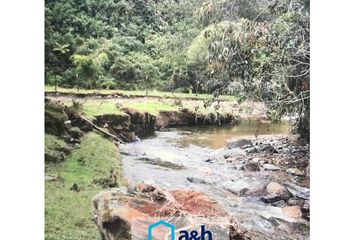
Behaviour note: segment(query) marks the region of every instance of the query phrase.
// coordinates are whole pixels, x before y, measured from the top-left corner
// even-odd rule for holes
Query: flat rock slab
[[[287,189],[292,195],[302,199],[309,200],[310,198],[310,189],[308,188],[302,187],[292,183],[288,182],[283,185],[287,188]]]
[[[273,171],[278,171],[282,169],[280,168],[275,165],[266,163],[267,164],[265,164],[262,166],[264,170]]]

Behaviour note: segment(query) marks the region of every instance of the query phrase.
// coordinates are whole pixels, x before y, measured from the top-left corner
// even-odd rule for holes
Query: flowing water
[[[281,208],[265,205],[256,194],[245,197],[233,193],[246,188],[254,192],[261,191],[270,181],[275,180],[282,182],[288,180],[288,175],[283,172],[256,171],[248,172],[241,170],[223,160],[209,160],[221,150],[216,148],[224,147],[226,140],[231,138],[266,134],[288,134],[290,130],[289,123],[273,124],[249,121],[245,121],[236,126],[210,127],[187,127],[156,132],[154,136],[137,142],[121,145],[121,150],[125,175],[131,185],[143,182],[170,190],[177,189],[186,189],[200,191],[218,201],[221,206],[236,217],[244,227],[254,233],[257,239],[308,239],[308,223],[302,219],[298,220],[289,217],[283,213]]]

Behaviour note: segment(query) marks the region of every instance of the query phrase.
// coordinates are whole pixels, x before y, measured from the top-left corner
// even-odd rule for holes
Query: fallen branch
[[[112,137],[112,138],[120,143],[125,143],[124,141],[117,137],[117,136],[110,133],[102,129],[86,118],[82,116],[80,116],[80,118],[87,122],[89,124],[95,129],[104,134],[110,137]]]

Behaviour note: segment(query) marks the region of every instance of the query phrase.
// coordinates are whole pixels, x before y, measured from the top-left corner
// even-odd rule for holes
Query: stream
[[[122,156],[124,173],[130,185],[134,185],[138,183],[144,183],[171,190],[178,189],[194,190],[202,192],[216,200],[223,208],[238,219],[243,227],[255,234],[253,239],[309,239],[309,222],[303,219],[296,219],[284,214],[281,208],[264,204],[257,193],[265,188],[270,181],[285,182],[290,180],[289,175],[281,171],[245,171],[230,164],[223,158],[214,157],[223,149],[227,140],[231,138],[244,137],[258,135],[289,134],[290,126],[288,122],[278,124],[249,121],[243,121],[238,125],[212,127],[208,126],[175,128],[156,132],[154,136],[138,142],[126,144],[120,146]],[[255,193],[245,196],[236,193],[241,189],[247,189]],[[246,157],[243,150],[237,149],[231,153]]]

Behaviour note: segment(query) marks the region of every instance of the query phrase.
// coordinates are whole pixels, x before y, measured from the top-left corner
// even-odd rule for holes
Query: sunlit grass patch
[[[178,110],[178,107],[169,103],[161,102],[155,101],[157,102],[150,102],[146,101],[144,102],[130,102],[123,105],[123,107],[134,109],[143,112],[147,112],[153,115],[157,116],[159,113],[159,111],[174,111]]]
[[[117,107],[115,103],[111,101],[101,100],[89,100],[82,103],[82,111],[84,115],[90,118],[100,115],[105,114],[125,114],[120,111],[119,107]]]

